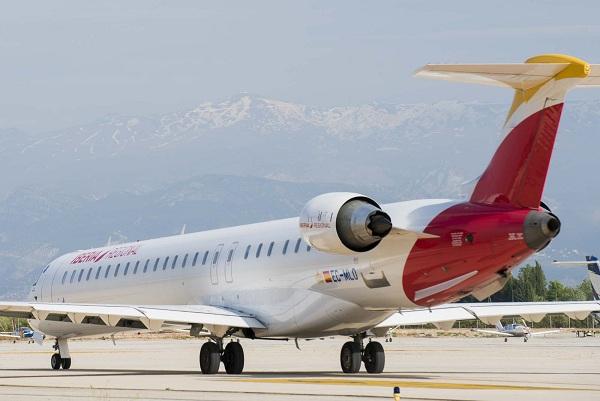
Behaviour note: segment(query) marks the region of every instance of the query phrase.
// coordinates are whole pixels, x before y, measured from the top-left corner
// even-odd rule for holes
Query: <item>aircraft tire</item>
[[[61,359],[59,354],[58,353],[54,353],[51,357],[51,365],[52,369],[56,370],[60,369],[61,365]]]
[[[69,370],[71,366],[71,358],[61,358],[61,363],[62,369]]]
[[[220,354],[218,345],[212,342],[207,342],[202,345],[200,353],[199,359],[201,370],[203,374],[214,374],[218,373],[219,368],[220,364]]]
[[[244,364],[244,354],[242,346],[239,342],[229,342],[225,348],[222,359],[225,369],[228,374],[241,374],[243,370]]]
[[[382,345],[379,342],[373,341],[367,344],[364,350],[363,359],[367,372],[371,374],[375,374],[382,373],[384,369],[385,363],[385,352]]]
[[[350,341],[345,343],[342,347],[340,354],[340,362],[343,373],[358,373],[360,369],[361,363],[361,354],[360,345],[354,341]]]

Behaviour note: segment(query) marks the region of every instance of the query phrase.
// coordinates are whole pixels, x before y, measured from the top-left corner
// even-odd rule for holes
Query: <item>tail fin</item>
[[[504,331],[505,329],[500,320],[496,321],[495,325],[496,329],[500,332]]]
[[[597,257],[593,256],[586,256],[586,261],[591,262],[587,264],[588,270],[588,275],[591,282],[592,288],[593,296],[595,300],[600,300],[600,266]]]
[[[415,75],[454,81],[508,87],[515,89],[514,99],[504,126],[505,138],[498,148],[486,170],[479,179],[471,195],[471,202],[491,204],[506,204],[516,207],[538,209],[540,203],[566,92],[573,87],[583,85],[600,85],[600,65],[591,65],[574,57],[563,55],[550,54],[533,57],[521,64],[428,65],[418,71]]]

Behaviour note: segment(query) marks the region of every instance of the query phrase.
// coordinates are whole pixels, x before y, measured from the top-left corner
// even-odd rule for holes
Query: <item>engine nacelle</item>
[[[301,232],[306,242],[316,249],[327,252],[346,254],[354,252],[366,252],[376,247],[379,243],[392,230],[392,223],[389,217],[374,200],[362,195],[353,193],[327,193],[316,197],[307,202],[300,215],[299,221]]]

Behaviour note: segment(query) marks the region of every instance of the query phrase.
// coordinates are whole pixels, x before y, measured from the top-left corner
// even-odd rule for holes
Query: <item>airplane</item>
[[[474,329],[475,332],[490,334],[501,336],[505,336],[504,341],[507,342],[509,337],[522,337],[524,342],[527,342],[530,337],[536,336],[540,336],[548,334],[560,332],[560,329],[535,332],[531,331],[531,328],[527,326],[526,322],[522,318],[522,324],[515,324],[517,323],[508,324],[504,326],[499,319],[495,325],[497,330]]]
[[[583,265],[587,266],[588,273],[588,277],[591,283],[592,289],[592,295],[595,300],[600,301],[600,262],[596,256],[592,255],[588,256],[585,256],[586,261],[562,261],[554,260],[552,264],[563,265]],[[596,321],[600,322],[600,313],[594,313],[593,315]]]
[[[35,331],[28,327],[20,327],[10,332],[0,332],[0,337],[6,338],[19,339],[26,339],[29,341],[35,341],[37,338]]]
[[[386,353],[378,341],[365,342],[370,330],[401,311],[447,304],[471,294],[485,298],[505,285],[509,272],[534,253],[546,247],[559,233],[562,223],[541,200],[566,92],[578,86],[600,86],[600,67],[567,55],[545,54],[514,64],[428,64],[417,71],[415,76],[512,88],[515,94],[504,127],[505,136],[467,200],[425,199],[382,204],[363,194],[339,192],[322,194],[306,202],[298,217],[77,251],[60,256],[44,267],[26,302],[0,302],[0,315],[29,319],[31,328],[55,339],[51,369],[70,369],[71,363],[68,342],[72,338],[134,330],[158,331],[165,325],[188,325],[191,337],[207,331],[211,334],[200,350],[199,361],[201,373],[216,374],[222,362],[227,374],[241,374],[244,368],[244,352],[238,338],[256,339],[315,338],[337,335],[350,337],[340,349],[340,363],[343,373],[357,373],[363,365],[368,373],[383,373]],[[569,304],[570,313],[587,313],[598,305]],[[559,310],[567,305],[541,305],[542,310]],[[539,313],[540,305],[531,305],[532,313]]]

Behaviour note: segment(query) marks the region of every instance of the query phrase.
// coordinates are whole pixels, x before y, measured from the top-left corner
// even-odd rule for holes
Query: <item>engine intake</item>
[[[382,211],[378,204],[371,199],[360,194],[346,193],[330,193],[315,197],[306,204],[300,215],[300,228],[304,238],[311,246],[323,251],[339,253],[364,252],[374,249],[384,237],[388,235],[392,228],[392,223],[388,214]]]

